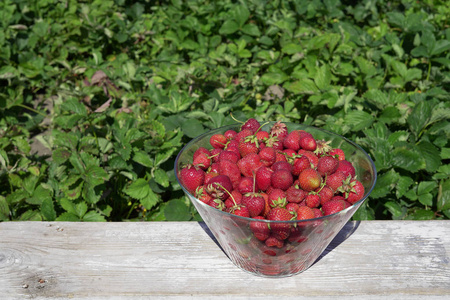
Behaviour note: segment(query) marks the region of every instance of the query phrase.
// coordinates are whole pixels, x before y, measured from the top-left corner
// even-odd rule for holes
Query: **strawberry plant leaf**
[[[175,199],[167,202],[167,204],[164,210],[164,215],[167,221],[179,220],[182,221],[187,221],[191,220],[191,215],[188,207],[184,201],[180,199]]]
[[[143,198],[139,199],[142,206],[148,210],[152,209],[159,201],[159,198],[156,193],[151,190],[149,186],[148,187],[148,195]]]
[[[405,145],[406,146],[395,148],[392,152],[392,161],[393,165],[399,168],[412,172],[416,172],[421,169],[424,168],[425,164],[424,158],[417,152],[413,150],[409,150],[416,148],[411,145],[409,147]]]
[[[434,145],[429,142],[425,141],[422,141],[416,145],[419,152],[423,158],[425,162],[425,168],[428,172],[433,173],[438,169],[441,164],[441,160],[439,151]]]
[[[288,82],[283,85],[284,88],[289,91],[295,94],[314,94],[319,92],[319,90],[315,84],[311,79],[304,78],[304,79],[292,82]]]
[[[31,210],[27,210],[27,211],[20,215],[18,219],[20,221],[42,221],[42,218],[39,212],[37,211]]]
[[[398,203],[394,201],[389,201],[385,203],[384,204],[384,205],[392,215],[392,219],[396,220],[400,220],[401,219],[405,216],[406,212],[406,208],[403,207]]]
[[[439,185],[439,191],[437,199],[437,207],[439,211],[443,211],[448,210],[450,209],[450,180],[444,180],[446,181],[442,181]]]
[[[314,81],[318,89],[322,90],[326,90],[330,87],[331,79],[331,72],[328,66],[326,65],[322,65],[317,71]]]
[[[54,150],[53,150],[52,154],[52,158],[55,163],[59,165],[64,163],[68,160],[71,155],[71,153],[68,149],[64,148],[61,147]]]
[[[80,218],[76,215],[72,213],[66,212],[64,212],[58,216],[55,221],[66,222],[75,222],[80,221]]]
[[[239,30],[239,24],[234,20],[226,20],[222,25],[219,30],[219,33],[222,35],[227,35],[232,34]]]
[[[0,196],[0,221],[4,221],[9,220],[10,212],[10,211],[6,198],[2,196]]]
[[[50,197],[43,199],[41,206],[41,213],[44,219],[48,221],[54,221],[56,218],[56,210],[55,212],[53,201],[51,197]]]
[[[135,199],[142,199],[146,198],[149,194],[150,192],[150,188],[148,183],[145,179],[141,178],[140,178],[133,182],[123,190],[126,194]]]
[[[185,121],[182,126],[182,130],[188,137],[193,138],[205,132],[205,130],[202,124],[199,120],[195,119],[189,119]]]
[[[134,161],[148,168],[152,168],[153,166],[153,162],[150,157],[146,152],[142,151],[138,151],[134,153],[133,160]]]
[[[159,168],[156,168],[154,171],[154,179],[157,183],[166,188],[169,186],[169,178],[166,172],[163,170]]]
[[[106,222],[106,218],[99,213],[94,211],[90,211],[83,215],[82,220],[86,222]]]
[[[431,117],[432,113],[432,108],[430,104],[426,101],[421,101],[414,106],[413,110],[407,119],[407,121],[410,127],[412,132],[418,137],[425,126]]]
[[[406,219],[411,220],[430,220],[434,219],[435,215],[433,211],[424,209],[418,209],[406,217]]]

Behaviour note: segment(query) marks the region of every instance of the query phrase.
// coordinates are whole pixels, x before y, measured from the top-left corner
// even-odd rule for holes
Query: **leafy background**
[[[231,123],[230,112],[238,119],[278,120],[304,123],[331,130],[359,143],[374,159],[378,172],[378,182],[370,198],[355,215],[356,219],[450,219],[450,154],[449,137],[450,31],[448,20],[450,9],[446,1],[378,0],[348,1],[331,0],[261,1],[151,1],[101,0],[87,1],[65,0],[2,0],[0,7],[0,220],[122,221],[153,220],[198,220],[199,216],[184,196],[174,176],[173,165],[177,153],[188,140],[207,130]]]

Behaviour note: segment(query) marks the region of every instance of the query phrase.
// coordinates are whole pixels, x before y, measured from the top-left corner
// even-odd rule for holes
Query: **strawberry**
[[[221,160],[218,164],[218,168],[217,169],[219,174],[228,176],[232,183],[234,189],[235,188],[236,188],[238,184],[241,177],[241,173],[237,165],[231,161],[224,159],[225,160]]]
[[[255,133],[255,134],[257,138],[258,142],[260,142],[260,143],[265,141],[265,140],[269,138],[269,133],[266,131],[260,130]]]
[[[240,155],[235,153],[235,152],[227,150],[226,150],[219,152],[218,160],[219,162],[224,159],[228,160],[236,164],[239,159],[240,159]]]
[[[310,160],[306,157],[308,156],[298,156],[294,159],[292,173],[295,176],[299,176],[300,173],[304,170],[312,167]]]
[[[345,160],[341,160],[338,162],[338,166],[336,171],[342,171],[340,172],[344,173],[345,177],[348,177],[349,175],[353,178],[355,175],[355,169],[351,163],[349,161]]]
[[[204,170],[207,170],[210,166],[212,162],[211,161],[209,154],[204,153],[200,153],[194,158],[193,162],[194,166],[196,166]]]
[[[248,209],[247,208],[247,207],[240,205],[235,205],[228,209],[227,212],[228,212],[235,215],[243,217],[250,217],[250,214]]]
[[[314,169],[309,168],[302,171],[299,176],[299,184],[302,189],[306,191],[312,191],[316,189],[321,185],[322,181],[322,179],[319,173]]]
[[[334,192],[330,187],[325,185],[326,186],[322,186],[318,192],[318,193],[320,197],[320,204],[322,205],[327,202],[333,197],[334,193]]]
[[[345,154],[343,150],[339,148],[335,148],[333,149],[329,152],[329,156],[330,155],[337,158],[341,161],[341,160],[345,160]]]
[[[320,140],[317,140],[316,143],[316,150],[314,150],[314,153],[319,157],[326,155],[328,155],[332,149],[333,148],[329,145],[331,141]]]
[[[261,126],[259,122],[255,119],[254,118],[250,118],[241,126],[241,130],[249,129],[250,130],[254,133],[258,132],[257,131]]]
[[[326,185],[330,187],[332,190],[336,192],[342,185],[344,181],[346,178],[345,174],[340,171],[337,171],[331,174],[332,175],[327,176],[326,181]]]
[[[298,208],[296,212],[297,214],[297,220],[304,220],[311,219],[315,218],[315,215],[313,209],[307,206],[302,206]]]
[[[315,192],[311,192],[306,196],[305,200],[306,202],[306,206],[311,208],[315,208],[319,206],[320,204],[320,196]]]
[[[194,194],[196,189],[200,186],[204,184],[205,174],[205,172],[200,168],[192,165],[188,165],[182,169],[179,174],[179,179],[180,177],[181,184],[190,194]]]
[[[287,223],[281,223],[275,222],[270,224],[271,231],[273,236],[280,240],[284,240],[289,237],[290,232],[291,224]],[[271,209],[267,215],[267,219],[269,220],[276,221],[288,221],[293,219],[293,214],[286,209],[284,208],[276,207],[272,209]]]
[[[283,146],[286,148],[291,149],[295,151],[297,151],[301,148],[300,145],[300,138],[301,136],[300,131],[296,130],[293,130],[295,131],[291,131],[284,139],[283,142]]]
[[[215,148],[211,150],[210,153],[211,154],[210,157],[212,160],[212,162],[217,162],[219,161],[219,157],[220,153],[224,150],[220,148]]]
[[[239,131],[234,138],[237,142],[240,142],[246,138],[246,137],[254,135],[252,134],[254,133],[250,130],[246,129],[246,130]]]
[[[325,216],[333,214],[338,212],[346,208],[348,206],[345,202],[347,201],[341,200],[331,200],[327,202],[321,207]]]
[[[270,234],[270,230],[267,222],[261,221],[251,221],[249,227],[253,234],[257,239],[261,241],[265,241],[269,236]],[[261,220],[265,219],[261,216],[256,216],[258,217],[254,217],[254,219]]]
[[[251,153],[246,156],[241,158],[237,163],[237,165],[240,171],[243,175],[248,177],[252,177],[254,172],[256,173],[257,169],[262,166],[262,164],[258,155],[254,153]]]
[[[227,140],[231,141],[229,140],[233,140],[233,139],[237,134],[238,133],[234,130],[230,129],[231,130],[227,130],[224,134],[224,135],[227,139]]]
[[[208,171],[208,172],[213,173],[217,173],[218,175],[219,171],[219,166],[220,164],[216,162],[213,162],[210,167]],[[205,181],[206,183],[206,180]]]
[[[275,247],[279,249],[283,248],[284,244],[284,243],[283,239],[279,239],[277,236],[273,235],[270,235],[265,241],[265,245],[268,247]]]
[[[332,174],[333,173],[337,170],[339,162],[337,159],[331,156],[321,156],[318,161],[317,168],[318,172],[323,176]]]
[[[317,155],[310,151],[304,150],[305,149],[300,149],[298,152],[299,155],[303,155],[307,157],[309,160],[313,167],[313,168],[317,168],[318,162],[319,159]]]
[[[257,169],[255,176],[256,180],[256,183],[260,190],[265,191],[271,186],[271,179],[273,172],[270,168],[263,166]]]
[[[283,143],[278,137],[274,136],[271,136],[267,139],[266,139],[264,144],[268,147],[271,147],[275,149],[276,150],[280,151],[284,149]]]
[[[285,191],[286,190],[293,184],[293,178],[292,173],[288,170],[285,169],[275,170],[271,177],[271,185],[275,188],[277,188]]]
[[[288,202],[293,203],[298,203],[302,202],[305,198],[307,194],[307,192],[299,188],[294,185],[292,185],[292,186],[287,189],[289,190],[286,190],[286,198]]]
[[[257,154],[259,151],[259,144],[255,136],[251,134],[251,136],[244,137],[246,138],[240,140],[238,147],[241,157],[244,157],[251,153],[253,153]]]
[[[258,154],[260,158],[261,163],[265,166],[268,167],[274,164],[276,160],[276,151],[274,148],[270,147],[264,147],[264,148],[260,150]]]
[[[194,152],[193,157],[194,162],[196,158],[196,157],[201,154],[203,153],[207,155],[208,156],[210,156],[210,151],[204,147],[200,147]]]
[[[218,149],[223,149],[225,146],[228,140],[227,139],[223,134],[215,134],[211,136],[209,141],[212,147]]]
[[[212,197],[217,199],[224,200],[228,198],[230,193],[233,189],[233,186],[231,181],[229,177],[225,175],[219,175],[212,178],[205,184],[206,188],[206,192]]]
[[[243,197],[241,193],[240,194],[237,190],[233,190],[231,193],[230,197],[225,200],[224,203],[226,207],[228,209],[234,206],[239,205],[241,204],[242,198]]]
[[[299,131],[300,133],[300,137],[299,142],[300,148],[305,150],[308,151],[315,151],[317,147],[317,145],[316,141],[313,136],[309,133],[304,131]]]
[[[203,185],[198,187],[197,188],[195,191],[195,197],[204,203],[206,204],[210,203],[208,202],[213,199],[206,191],[204,186]]]
[[[250,217],[255,217],[261,215],[261,214],[264,210],[265,206],[265,201],[263,197],[260,194],[251,192],[253,193],[248,193],[244,195],[243,196],[242,200],[242,204],[247,207]]]
[[[352,179],[347,185],[344,182],[344,196],[349,203],[353,204],[361,200],[364,195],[365,191],[364,187],[361,182],[355,179]],[[347,187],[345,190],[346,185]]]
[[[222,211],[225,210],[225,206],[223,201],[219,199],[216,199],[212,198],[208,203],[208,205],[212,207]]]
[[[286,193],[283,190],[274,188],[275,189],[272,189],[268,195],[268,203],[271,208],[278,207],[285,207],[287,203],[286,197]]]
[[[322,210],[318,208],[314,208],[312,209],[314,213],[314,218],[316,218],[323,217],[324,215]]]
[[[238,144],[234,145],[235,144],[229,144],[226,148],[226,150],[232,152],[236,154],[239,159],[241,158],[238,146]]]
[[[286,161],[277,161],[279,162],[275,162],[271,167],[272,170],[275,171],[282,170],[286,170],[292,173],[293,167],[291,164]]]
[[[291,203],[287,203],[285,207],[288,211],[292,212],[296,212],[298,210],[299,206],[297,203],[295,203],[289,202]]]

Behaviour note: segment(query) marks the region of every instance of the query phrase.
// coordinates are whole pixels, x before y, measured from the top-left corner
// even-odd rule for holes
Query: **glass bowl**
[[[225,126],[205,133],[191,140],[179,153],[175,162],[175,174],[178,182],[227,256],[238,267],[253,274],[265,277],[282,277],[291,276],[303,272],[313,264],[356,211],[364,202],[372,191],[376,181],[376,171],[373,161],[361,147],[349,140],[339,135],[315,127],[299,124],[285,122],[290,133],[293,130],[304,130],[312,134],[316,140],[330,141],[330,145],[334,148],[340,148],[344,151],[346,160],[350,161],[354,166],[357,178],[364,185],[365,193],[361,200],[349,207],[334,214],[317,218],[300,221],[280,221],[260,220],[238,216],[212,207],[204,203],[188,192],[182,184],[178,175],[183,165],[192,163],[194,153],[199,147],[212,148],[209,142],[211,136],[218,133],[223,133],[231,129],[239,131],[239,124]],[[290,234],[283,244],[276,247],[268,247],[265,242],[257,239],[250,228],[253,222],[267,223],[272,228],[279,226],[285,226],[290,228]],[[269,131],[274,122],[270,122],[261,129]]]

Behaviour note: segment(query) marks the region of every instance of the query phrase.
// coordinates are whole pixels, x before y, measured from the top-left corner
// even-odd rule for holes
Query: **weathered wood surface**
[[[277,279],[263,278],[249,274],[235,267],[215,243],[204,224],[195,222],[100,223],[58,223],[32,222],[0,223],[0,299],[175,299],[191,297],[206,299],[303,299],[450,299],[450,221],[365,221],[348,223],[314,265],[306,271],[292,277]]]

